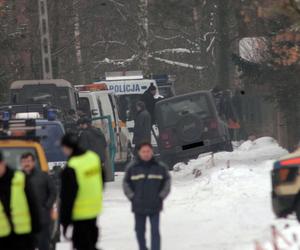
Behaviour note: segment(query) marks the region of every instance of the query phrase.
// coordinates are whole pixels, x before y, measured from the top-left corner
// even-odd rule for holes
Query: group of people
[[[59,201],[59,220],[64,238],[72,240],[73,248],[77,250],[96,250],[99,233],[97,222],[97,217],[101,214],[102,208],[105,177],[104,165],[106,158],[105,152],[106,144],[105,138],[102,132],[92,126],[90,120],[82,119],[78,122],[80,129],[79,133],[68,133],[62,138],[61,143],[62,150],[68,159],[66,167],[62,171],[60,177],[60,190],[58,190],[50,176],[39,169],[34,155],[29,152],[22,155],[20,159],[21,170],[16,170],[17,166],[8,166],[2,153],[0,151],[0,250],[49,250],[51,243],[50,231],[52,219],[52,211],[54,203]],[[154,118],[144,102],[137,102],[138,114],[136,120],[134,139],[136,146],[136,156],[126,169],[123,182],[123,189],[126,196],[131,202],[135,220],[135,229],[139,250],[147,250],[145,235],[147,217],[151,224],[151,250],[160,250],[161,243],[159,230],[160,212],[163,208],[163,200],[170,194],[171,180],[168,168],[154,158],[153,148],[151,144],[151,129]],[[154,98],[153,90],[149,89],[148,98]],[[73,228],[71,237],[69,235],[69,228]]]
[[[51,212],[53,205],[57,199],[56,188],[49,175],[38,169],[34,155],[30,153],[23,154],[20,159],[21,170],[16,170],[6,164],[4,157],[0,152],[0,244],[1,250],[33,250],[37,248],[41,250],[49,249],[50,243]],[[71,238],[75,250],[96,250],[99,233],[97,219],[102,210],[104,182],[103,171],[100,157],[93,151],[84,149],[80,146],[78,134],[66,134],[63,138],[61,143],[63,151],[68,158],[67,165],[63,170],[61,175],[60,204],[60,222],[63,234],[67,239]],[[147,218],[150,218],[152,235],[151,250],[160,250],[159,216],[163,206],[163,201],[170,192],[171,180],[167,167],[154,159],[152,145],[146,142],[138,145],[138,155],[127,167],[123,183],[124,193],[132,204],[132,210],[135,215],[135,228],[138,244],[140,250],[147,250],[145,236]],[[71,226],[73,230],[72,237],[68,237],[68,230]]]

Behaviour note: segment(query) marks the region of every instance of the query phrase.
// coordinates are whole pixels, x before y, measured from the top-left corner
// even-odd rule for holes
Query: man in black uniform
[[[38,248],[40,250],[49,250],[50,245],[50,241],[51,213],[53,206],[57,196],[56,188],[50,176],[36,167],[36,162],[35,158],[33,154],[29,152],[30,153],[24,153],[21,157],[21,165],[22,169],[25,173],[29,177],[30,181],[37,193],[38,202],[41,207],[42,217],[42,229],[40,233],[36,236],[37,240]]]
[[[135,156],[137,153],[137,147],[142,143],[151,143],[151,117],[148,111],[146,110],[145,105],[143,102],[139,101],[136,105],[137,113],[134,123],[133,138],[133,144],[135,144]]]
[[[4,161],[2,153],[0,151],[0,250],[34,250],[35,248],[34,234],[38,233],[41,228],[40,219],[41,221],[41,216],[37,200],[35,194],[37,190],[35,190],[26,177],[25,174],[20,171],[16,171],[9,168]]]
[[[168,195],[170,191],[171,179],[167,168],[163,164],[156,161],[153,157],[153,149],[151,143],[144,143],[138,146],[138,158],[131,163],[127,168],[123,183],[124,192],[127,197],[132,203],[132,209],[135,216],[135,226],[136,234],[140,250],[147,250],[145,237],[146,223],[146,219],[149,218],[151,225],[151,250],[160,250],[160,244],[159,221],[160,213],[163,207],[163,201]]]
[[[79,140],[76,134],[66,134],[62,140],[63,151],[68,158],[67,165],[64,169],[61,176],[61,192],[60,196],[61,200],[61,206],[60,217],[64,235],[66,235],[67,229],[69,225],[73,225],[73,234],[72,239],[75,250],[97,250],[96,245],[98,237],[97,217],[101,212],[102,208],[103,174],[100,159],[96,153],[92,151],[82,149],[79,145]]]
[[[85,150],[90,150],[96,153],[97,153],[101,160],[102,164],[102,167],[105,163],[106,159],[106,152],[107,144],[106,139],[101,129],[97,128],[92,125],[92,120],[86,117],[85,117],[80,119],[79,118],[78,125],[80,126],[79,141],[80,147]]]
[[[151,83],[151,84],[147,90],[144,93],[141,98],[141,101],[145,103],[146,110],[148,111],[151,117],[151,124],[154,124],[155,122],[155,105],[156,103],[155,96],[157,92],[157,90],[153,83]]]

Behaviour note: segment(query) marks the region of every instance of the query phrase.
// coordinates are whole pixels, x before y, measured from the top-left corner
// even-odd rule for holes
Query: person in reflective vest
[[[41,228],[40,221],[41,220],[40,213],[35,193],[30,183],[23,172],[13,170],[6,165],[2,154],[0,151],[0,250],[31,250],[35,249],[34,240],[34,234],[39,232]]]
[[[101,161],[98,155],[91,151],[81,149],[79,145],[79,139],[77,135],[73,134],[66,134],[62,140],[62,145],[63,151],[68,158],[67,165],[63,171],[61,177],[61,212],[61,223],[63,227],[63,232],[67,239],[67,229],[69,225],[73,225],[73,232],[72,239],[75,250],[95,250],[99,231],[97,225],[97,216],[102,212],[102,201],[103,181],[104,179],[101,165]]]

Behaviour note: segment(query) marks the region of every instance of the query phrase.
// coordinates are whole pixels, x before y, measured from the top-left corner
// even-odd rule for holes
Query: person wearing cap
[[[33,250],[36,248],[34,238],[35,234],[39,233],[41,229],[41,213],[36,194],[39,190],[35,190],[30,181],[23,172],[11,169],[5,162],[2,154],[0,151],[0,250]]]
[[[82,148],[86,150],[90,150],[96,153],[100,158],[103,166],[105,165],[106,160],[106,156],[107,144],[106,139],[101,129],[97,128],[92,125],[92,120],[87,117],[83,117],[78,120],[78,124],[80,129],[79,136],[79,143],[81,147]]]
[[[61,143],[64,154],[68,157],[67,165],[62,172],[61,177],[61,190],[60,197],[61,201],[60,212],[60,220],[63,227],[63,234],[67,238],[67,230],[69,226],[73,225],[73,232],[72,239],[73,245],[76,250],[97,250],[96,246],[99,231],[97,225],[97,218],[100,214],[102,210],[102,201],[104,182],[103,170],[99,156],[93,151],[82,149],[79,143],[79,137],[75,134],[67,133],[62,139]]]
[[[151,124],[154,124],[155,122],[155,102],[156,104],[155,96],[157,92],[157,90],[156,86],[152,83],[151,84],[147,90],[144,93],[141,98],[141,101],[145,103],[145,107],[146,109],[149,113],[151,117]]]

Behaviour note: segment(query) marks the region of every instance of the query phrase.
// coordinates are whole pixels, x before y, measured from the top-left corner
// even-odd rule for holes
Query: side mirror
[[[99,115],[98,110],[96,109],[92,109],[91,112],[92,115],[95,116]]]

